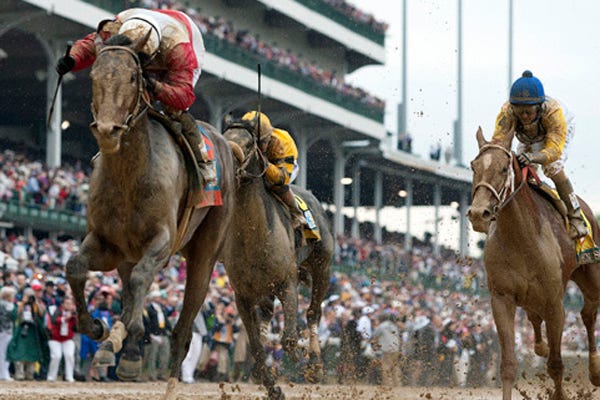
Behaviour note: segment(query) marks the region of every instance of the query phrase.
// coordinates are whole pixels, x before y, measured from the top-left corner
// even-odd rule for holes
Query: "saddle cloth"
[[[211,161],[213,166],[216,170],[217,180],[213,183],[209,183],[205,185],[203,191],[204,191],[203,195],[196,197],[201,197],[201,201],[194,207],[199,208],[213,206],[219,206],[223,204],[222,199],[222,195],[220,187],[221,177],[221,165],[214,147],[214,144],[202,127],[198,123],[198,128],[203,137],[204,147]]]
[[[589,233],[584,237],[574,240],[578,265],[590,264],[600,262],[600,249],[596,244],[594,240],[591,225],[586,215],[582,212],[583,217]],[[568,218],[566,212],[566,208],[560,198],[557,191],[543,182],[537,183],[530,180],[529,183],[537,190],[543,193],[552,203],[561,214],[564,217],[567,230],[568,230]]]
[[[315,239],[320,242],[321,238],[320,231],[314,220],[313,214],[308,205],[299,195],[295,194],[295,199],[298,206],[301,211],[302,211],[307,222],[307,224],[304,229],[304,237],[307,239]]]

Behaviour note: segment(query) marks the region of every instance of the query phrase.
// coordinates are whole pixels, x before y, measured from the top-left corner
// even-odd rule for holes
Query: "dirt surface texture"
[[[111,382],[107,383],[85,382],[68,383],[63,382],[14,382],[0,382],[0,400],[159,400],[166,390],[166,382],[136,383]],[[383,400],[405,399],[410,400],[454,400],[467,399],[492,400],[501,399],[501,390],[497,388],[445,388],[391,387],[360,385],[300,385],[282,382],[281,387],[288,400],[307,399],[341,399],[356,400],[360,399]],[[195,383],[195,384],[178,384],[178,400],[198,399],[209,400],[261,400],[266,398],[266,393],[263,387],[251,384],[233,383]],[[537,400],[549,399],[550,382],[540,382],[536,383],[524,382],[517,385],[513,393],[513,399]],[[566,390],[571,400],[600,400],[600,390],[594,388],[590,385],[566,382]]]

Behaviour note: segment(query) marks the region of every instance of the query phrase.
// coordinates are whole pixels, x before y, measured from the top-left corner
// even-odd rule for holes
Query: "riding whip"
[[[49,128],[53,113],[56,100],[59,88],[60,88],[62,81],[64,75],[60,74],[57,83],[54,94],[52,100],[50,109],[48,114],[47,127]],[[65,54],[65,57],[69,56],[71,48],[73,43],[71,41],[67,42],[67,46]]]
[[[257,64],[258,82],[258,88],[257,92],[258,98],[258,104],[257,108],[258,114],[258,130],[257,128],[258,134],[257,142],[260,144],[261,138],[261,120],[260,122],[261,116],[261,63]]]

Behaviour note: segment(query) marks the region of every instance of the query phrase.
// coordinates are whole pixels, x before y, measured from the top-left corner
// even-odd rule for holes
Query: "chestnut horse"
[[[142,366],[140,344],[144,333],[143,316],[145,296],[155,276],[166,266],[171,255],[180,250],[187,262],[187,277],[182,311],[172,334],[170,386],[174,387],[191,340],[193,321],[203,302],[208,289],[212,269],[223,243],[231,218],[232,187],[234,178],[231,150],[216,128],[204,123],[200,125],[212,141],[221,171],[219,181],[223,205],[198,208],[187,206],[190,183],[183,152],[161,123],[148,117],[149,104],[145,99],[144,82],[138,52],[143,46],[147,37],[133,42],[119,34],[104,44],[98,43],[96,60],[91,71],[94,121],[90,126],[101,152],[95,161],[91,180],[87,219],[88,231],[78,253],[67,262],[67,278],[75,296],[79,321],[79,331],[95,340],[103,340],[94,362],[98,365],[114,365],[114,354],[124,347],[117,370],[119,378],[129,381],[139,379]],[[123,309],[121,319],[109,333],[103,321],[92,319],[87,309],[84,290],[89,271],[110,271],[116,268],[121,278]]]
[[[515,340],[514,323],[516,307],[523,307],[534,328],[536,354],[548,357],[547,370],[554,383],[555,390],[552,399],[567,399],[562,383],[564,366],[561,357],[561,344],[564,321],[563,301],[567,282],[571,278],[583,292],[584,304],[581,314],[588,336],[589,358],[589,378],[594,385],[600,386],[600,357],[596,348],[594,330],[600,298],[600,264],[590,264],[577,267],[574,241],[569,238],[564,217],[537,191],[530,187],[510,148],[513,137],[509,137],[503,142],[486,142],[480,127],[476,135],[479,147],[479,155],[472,161],[473,179],[472,204],[468,215],[475,231],[487,233],[484,254],[484,261],[493,314],[501,347],[501,368],[503,400],[510,400],[517,375],[517,360],[515,356]],[[582,209],[591,223],[594,240],[598,242],[599,232],[598,225],[589,207],[580,199]],[[542,340],[541,321],[545,322],[548,345]]]
[[[267,387],[269,399],[282,399],[284,396],[265,363],[266,355],[260,338],[273,314],[273,298],[277,297],[282,303],[285,323],[282,342],[286,355],[294,361],[297,342],[298,283],[303,280],[311,289],[311,302],[307,312],[307,321],[310,334],[309,353],[309,365],[305,375],[309,381],[318,381],[322,372],[322,368],[317,330],[321,315],[321,305],[330,283],[329,269],[334,251],[334,242],[325,213],[319,202],[310,192],[294,186],[292,190],[308,204],[321,235],[321,240],[307,239],[305,244],[296,247],[297,239],[292,227],[288,207],[266,188],[263,177],[267,163],[259,148],[258,141],[249,125],[243,122],[237,122],[228,126],[224,133],[235,155],[237,185],[235,189],[233,207],[233,221],[224,246],[223,261],[234,290],[239,313],[248,333],[250,349],[255,361],[254,375]]]

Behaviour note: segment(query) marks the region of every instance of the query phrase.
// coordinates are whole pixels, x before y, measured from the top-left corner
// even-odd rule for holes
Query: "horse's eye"
[[[138,75],[132,74],[130,78],[130,83],[134,83],[136,82],[136,78],[137,76]]]
[[[504,167],[502,171],[503,173],[507,173],[508,171],[508,167]]]

